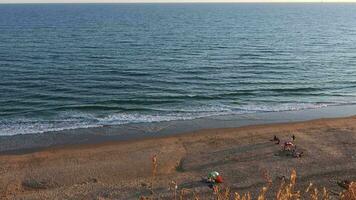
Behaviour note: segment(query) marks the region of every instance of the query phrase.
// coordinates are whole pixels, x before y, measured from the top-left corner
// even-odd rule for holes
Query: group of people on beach
[[[296,136],[293,134],[291,138],[291,140],[286,141],[281,145],[282,147],[282,151],[290,153],[289,155],[293,156],[295,158],[301,158],[303,155],[303,151],[297,151],[297,147],[294,143],[296,139]],[[281,141],[275,134],[274,137],[271,141],[274,141],[278,146],[281,142]]]
[[[282,151],[289,153],[286,155],[290,155],[295,158],[301,158],[303,155],[303,151],[299,151],[297,150],[297,146],[295,145],[296,137],[294,134],[291,136],[291,140],[288,140],[283,143],[281,144],[281,143],[281,141],[275,134],[274,137],[269,141],[274,141],[276,145],[281,145]],[[204,182],[208,183],[209,187],[214,188],[215,185],[223,182],[222,176],[217,172],[215,171],[213,171],[208,174],[207,178],[203,178]]]

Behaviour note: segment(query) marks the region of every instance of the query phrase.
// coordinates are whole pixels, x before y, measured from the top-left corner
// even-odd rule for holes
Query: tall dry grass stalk
[[[330,198],[329,194],[325,187],[323,187],[323,193],[322,200],[329,200]]]
[[[191,191],[191,190],[183,188],[180,190],[180,193],[179,200],[184,200],[186,196],[187,195],[192,192]]]
[[[272,179],[269,174],[267,170],[263,170],[262,172],[262,176],[265,181],[266,181],[267,185],[268,186],[264,186],[261,190],[260,194],[258,196],[257,200],[266,200],[266,194],[268,190],[272,185]]]
[[[234,195],[234,200],[252,200],[252,198],[250,192],[246,193],[242,195],[241,195],[237,192],[235,192]]]
[[[152,177],[155,177],[156,176],[158,163],[157,162],[157,155],[154,155],[152,158]]]
[[[174,198],[174,200],[178,199],[177,198],[177,192],[178,186],[177,182],[173,180],[173,181],[170,182],[169,186],[169,190],[172,191],[173,194],[172,194]]]
[[[193,191],[193,196],[194,200],[200,200],[200,199],[197,193]]]
[[[348,185],[348,189],[341,193],[340,196],[340,200],[356,200],[356,182],[351,182],[349,186]]]
[[[219,200],[230,200],[231,196],[231,191],[229,187],[219,187],[218,185],[214,185],[213,187],[213,191],[214,199]]]
[[[266,193],[268,189],[267,187],[264,187],[262,188],[257,200],[266,200]]]
[[[297,175],[296,171],[293,169],[291,173],[290,180],[289,184],[288,182],[287,184],[285,180],[283,180],[276,194],[276,200],[298,200],[301,198],[300,191],[295,191],[295,187]]]
[[[272,179],[267,170],[263,170],[262,172],[262,176],[264,180],[265,180],[268,185],[268,187],[271,187],[273,182]]]
[[[154,189],[153,191],[154,186],[155,178],[157,174],[157,165],[158,167],[157,155],[153,155],[152,160],[152,171],[151,184],[150,188],[151,192],[151,194],[154,194]]]

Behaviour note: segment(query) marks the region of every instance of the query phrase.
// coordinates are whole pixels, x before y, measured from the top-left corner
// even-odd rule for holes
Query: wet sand
[[[178,184],[178,189],[186,188],[197,193],[201,199],[212,199],[212,191],[206,184],[201,182],[201,177],[214,169],[221,173],[225,181],[223,185],[230,187],[232,192],[243,192],[250,191],[255,195],[265,183],[262,173],[267,170],[274,183],[268,194],[272,196],[280,182],[282,176],[288,177],[292,168],[296,168],[298,175],[298,186],[305,189],[310,181],[321,187],[325,186],[333,193],[338,193],[342,189],[335,183],[339,180],[349,179],[356,180],[356,117],[323,119],[304,122],[263,125],[256,125],[234,128],[207,129],[179,135],[165,136],[128,141],[104,142],[97,144],[65,145],[60,147],[53,147],[14,154],[3,153],[0,157],[0,185],[1,199],[138,199],[141,195],[150,196],[149,186],[151,182],[152,172],[151,157],[156,154],[158,159],[157,175],[154,181],[153,190],[156,195],[161,195],[163,199],[172,199],[172,193],[168,189],[169,183],[174,179]],[[304,151],[304,156],[300,159],[292,158],[280,153],[281,147],[270,141],[276,134],[282,141],[289,140],[293,133],[296,137],[296,144],[300,150]]]

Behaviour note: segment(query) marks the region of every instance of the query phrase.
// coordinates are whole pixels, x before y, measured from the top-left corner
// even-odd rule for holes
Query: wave
[[[237,105],[233,106],[229,105],[216,105],[194,106],[183,108],[169,109],[159,108],[145,112],[135,111],[131,112],[127,111],[115,113],[104,114],[92,113],[88,112],[68,111],[59,112],[54,116],[50,118],[13,118],[0,120],[0,135],[32,134],[66,130],[71,129],[87,128],[100,127],[110,125],[120,125],[134,123],[146,123],[183,120],[190,120],[207,117],[223,115],[230,115],[254,113],[265,112],[271,112],[292,111],[325,107],[330,105],[321,103],[317,104],[313,103],[286,103],[271,105],[255,104]]]

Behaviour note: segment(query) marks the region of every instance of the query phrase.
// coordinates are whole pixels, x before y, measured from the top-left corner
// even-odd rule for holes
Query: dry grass
[[[300,190],[295,190],[297,181],[297,172],[293,169],[290,176],[290,180],[285,182],[284,178],[278,190],[275,195],[275,200],[300,200],[304,199],[317,200],[330,200],[329,191],[324,187],[320,190],[311,183],[309,185],[304,192],[303,196]],[[238,192],[232,193],[230,187],[215,185],[213,188],[213,196],[208,199],[221,200],[253,200],[251,193],[249,192],[242,194]],[[172,181],[169,185],[169,189],[172,193],[170,199],[175,200],[186,200],[190,199],[197,200],[202,200],[195,191],[188,189],[184,188],[178,189],[178,185],[176,181]],[[262,176],[266,182],[266,185],[262,187],[258,195],[256,200],[267,200],[266,195],[267,191],[272,187],[272,179],[269,174],[267,170],[262,172]],[[339,194],[339,200],[356,200],[356,182],[351,182],[347,190],[345,190]],[[140,200],[149,200],[160,199],[159,194],[157,199],[154,195],[153,188],[154,181],[157,174],[157,169],[158,163],[156,154],[152,158],[152,175],[151,190],[152,194],[151,197],[140,197]],[[302,198],[306,196],[310,198]]]
[[[341,193],[340,196],[340,200],[356,200],[356,182],[351,182],[351,183],[348,188],[348,189]]]
[[[151,191],[152,195],[154,193],[153,189],[156,175],[157,175],[157,168],[158,164],[157,159],[157,155],[154,155],[152,158],[152,174],[151,185],[150,189],[151,187]]]

